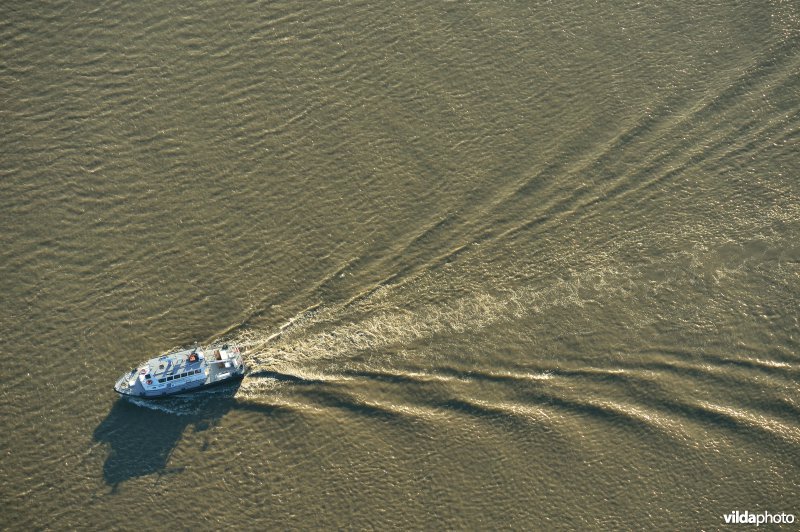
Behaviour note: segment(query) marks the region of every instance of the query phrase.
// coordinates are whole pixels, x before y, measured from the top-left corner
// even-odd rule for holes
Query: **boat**
[[[182,393],[195,391],[226,382],[242,379],[246,369],[239,347],[232,345],[225,344],[211,346],[204,348],[196,347],[174,351],[148,360],[120,377],[114,385],[114,390],[123,396],[151,399],[164,397]]]

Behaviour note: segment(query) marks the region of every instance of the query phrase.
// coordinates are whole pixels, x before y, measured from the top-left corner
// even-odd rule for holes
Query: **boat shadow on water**
[[[103,480],[115,490],[124,481],[155,474],[159,477],[182,472],[183,467],[168,467],[170,457],[188,428],[200,432],[213,428],[230,411],[244,411],[273,417],[281,415],[293,416],[298,414],[290,407],[257,403],[235,398],[242,381],[237,380],[211,389],[158,399],[118,398],[106,417],[94,430],[93,440],[106,445],[110,450],[103,466]],[[295,391],[312,404],[398,424],[409,421],[400,413],[365,402],[357,397],[323,380],[311,379],[274,371],[249,372],[247,379],[263,379],[291,385]],[[206,451],[208,444],[201,444],[200,452]]]
[[[106,484],[116,488],[122,482],[138,477],[154,474],[162,475],[180,473],[184,468],[168,468],[169,458],[181,439],[186,429],[191,426],[197,433],[213,427],[231,410],[239,409],[264,411],[270,408],[240,403],[235,397],[240,381],[215,388],[212,392],[200,392],[156,400],[118,398],[106,417],[95,429],[93,435],[94,441],[107,444],[110,450],[103,467],[103,477]]]

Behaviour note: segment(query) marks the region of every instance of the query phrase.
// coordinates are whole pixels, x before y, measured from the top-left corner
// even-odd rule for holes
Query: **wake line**
[[[608,282],[607,277],[617,275],[611,269],[575,277],[568,281],[560,280],[550,287],[539,289],[530,288],[508,289],[497,295],[484,293],[407,309],[395,305],[395,285],[382,286],[368,297],[350,305],[340,304],[325,308],[315,307],[310,311],[301,313],[282,326],[279,331],[270,333],[249,329],[240,330],[234,340],[245,347],[251,372],[274,370],[296,375],[306,363],[325,360],[345,360],[363,352],[401,347],[442,334],[460,334],[480,329],[499,322],[518,319],[559,306],[584,306],[588,301],[581,298],[580,293],[582,285],[607,288],[618,283]],[[406,287],[413,292],[424,292],[424,287]]]

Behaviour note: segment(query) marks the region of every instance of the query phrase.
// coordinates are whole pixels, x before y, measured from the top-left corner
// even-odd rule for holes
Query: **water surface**
[[[800,322],[800,190],[798,150],[800,119],[800,10],[793,2],[676,2],[662,6],[639,2],[324,2],[56,3],[5,2],[0,9],[0,210],[3,364],[0,525],[8,529],[267,528],[605,529],[616,528],[710,529],[732,510],[800,513]],[[244,345],[252,372],[240,385],[155,403],[120,402],[110,388],[119,374],[155,353],[224,335]]]

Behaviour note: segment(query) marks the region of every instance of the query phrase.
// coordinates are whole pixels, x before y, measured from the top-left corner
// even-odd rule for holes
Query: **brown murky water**
[[[56,3],[6,2],[0,8],[0,235],[2,368],[0,527],[9,529],[340,528],[470,529],[717,528],[732,510],[800,513],[800,322],[800,77],[800,9],[794,2],[676,2],[662,6],[636,2],[324,2]],[[224,334],[244,345],[251,371],[241,385],[152,404],[119,400],[110,387],[118,375],[155,353]]]

